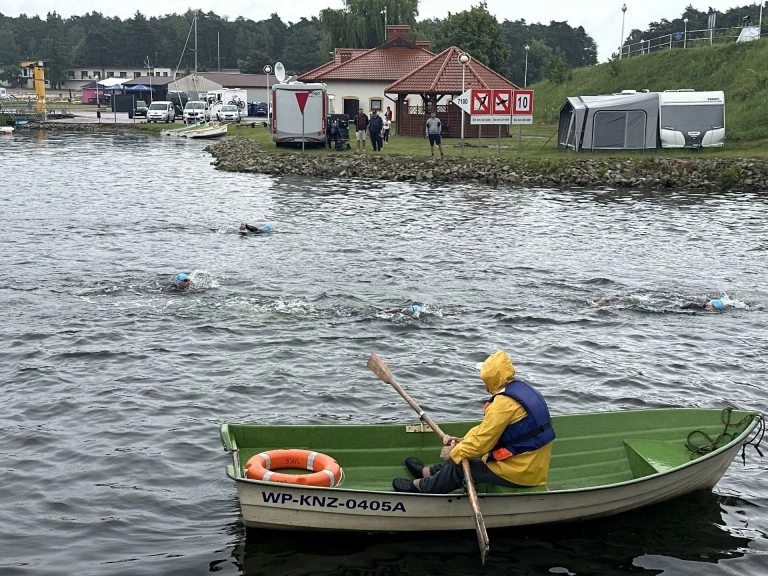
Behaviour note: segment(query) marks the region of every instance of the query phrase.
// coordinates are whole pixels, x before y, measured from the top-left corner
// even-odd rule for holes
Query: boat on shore
[[[218,138],[227,134],[228,129],[226,124],[215,122],[202,123],[190,125],[181,128],[168,130],[163,130],[161,134],[166,135],[191,138],[198,138],[202,139],[213,138]]]
[[[14,126],[0,126],[0,135],[9,135],[13,134],[14,130]]]
[[[209,122],[204,124],[198,124],[190,130],[183,132],[183,135],[188,138],[203,139],[207,139],[218,138],[226,135],[228,130],[227,125],[219,122]]]
[[[439,437],[423,424],[331,425],[289,425],[285,426],[222,424],[220,433],[225,448],[233,459],[226,473],[236,484],[245,526],[266,529],[389,532],[474,530],[469,499],[464,492],[436,495],[393,492],[391,482],[394,477],[409,477],[403,460],[414,455],[426,463],[434,462],[442,445]],[[711,490],[728,469],[737,453],[748,444],[758,445],[764,431],[763,414],[733,409],[677,409],[673,408],[565,415],[552,418],[558,438],[554,441],[548,485],[530,488],[509,488],[479,483],[476,488],[486,527],[493,528],[545,524],[598,518],[664,502],[698,490]],[[343,481],[334,488],[250,479],[244,465],[254,456],[279,448],[317,451],[336,460],[343,470]],[[457,422],[441,426],[448,435],[461,436],[476,422]],[[300,475],[308,471],[281,471]]]

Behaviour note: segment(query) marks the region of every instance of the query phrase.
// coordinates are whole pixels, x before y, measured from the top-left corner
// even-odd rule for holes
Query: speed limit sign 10
[[[533,115],[533,90],[514,90],[513,92],[512,115]]]

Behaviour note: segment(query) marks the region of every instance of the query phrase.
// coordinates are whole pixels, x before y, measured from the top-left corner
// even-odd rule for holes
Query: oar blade
[[[386,383],[394,384],[394,378],[388,367],[377,353],[372,353],[367,362],[367,367],[381,380]]]

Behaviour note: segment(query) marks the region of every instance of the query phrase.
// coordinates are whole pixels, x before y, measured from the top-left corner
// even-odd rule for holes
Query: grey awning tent
[[[634,93],[597,96],[569,97],[561,108],[558,132],[558,147],[576,150],[639,150],[656,149],[660,147],[658,124],[659,108],[659,98],[657,93]]]

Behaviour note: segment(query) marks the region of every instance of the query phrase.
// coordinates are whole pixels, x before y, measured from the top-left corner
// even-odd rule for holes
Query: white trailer
[[[272,138],[278,147],[288,143],[311,143],[325,145],[326,141],[327,89],[325,83],[309,83],[291,82],[272,86]],[[303,119],[299,103],[305,99]]]
[[[682,148],[723,147],[725,139],[725,128],[724,91],[669,90],[659,93],[659,117],[660,139],[662,148]]]

